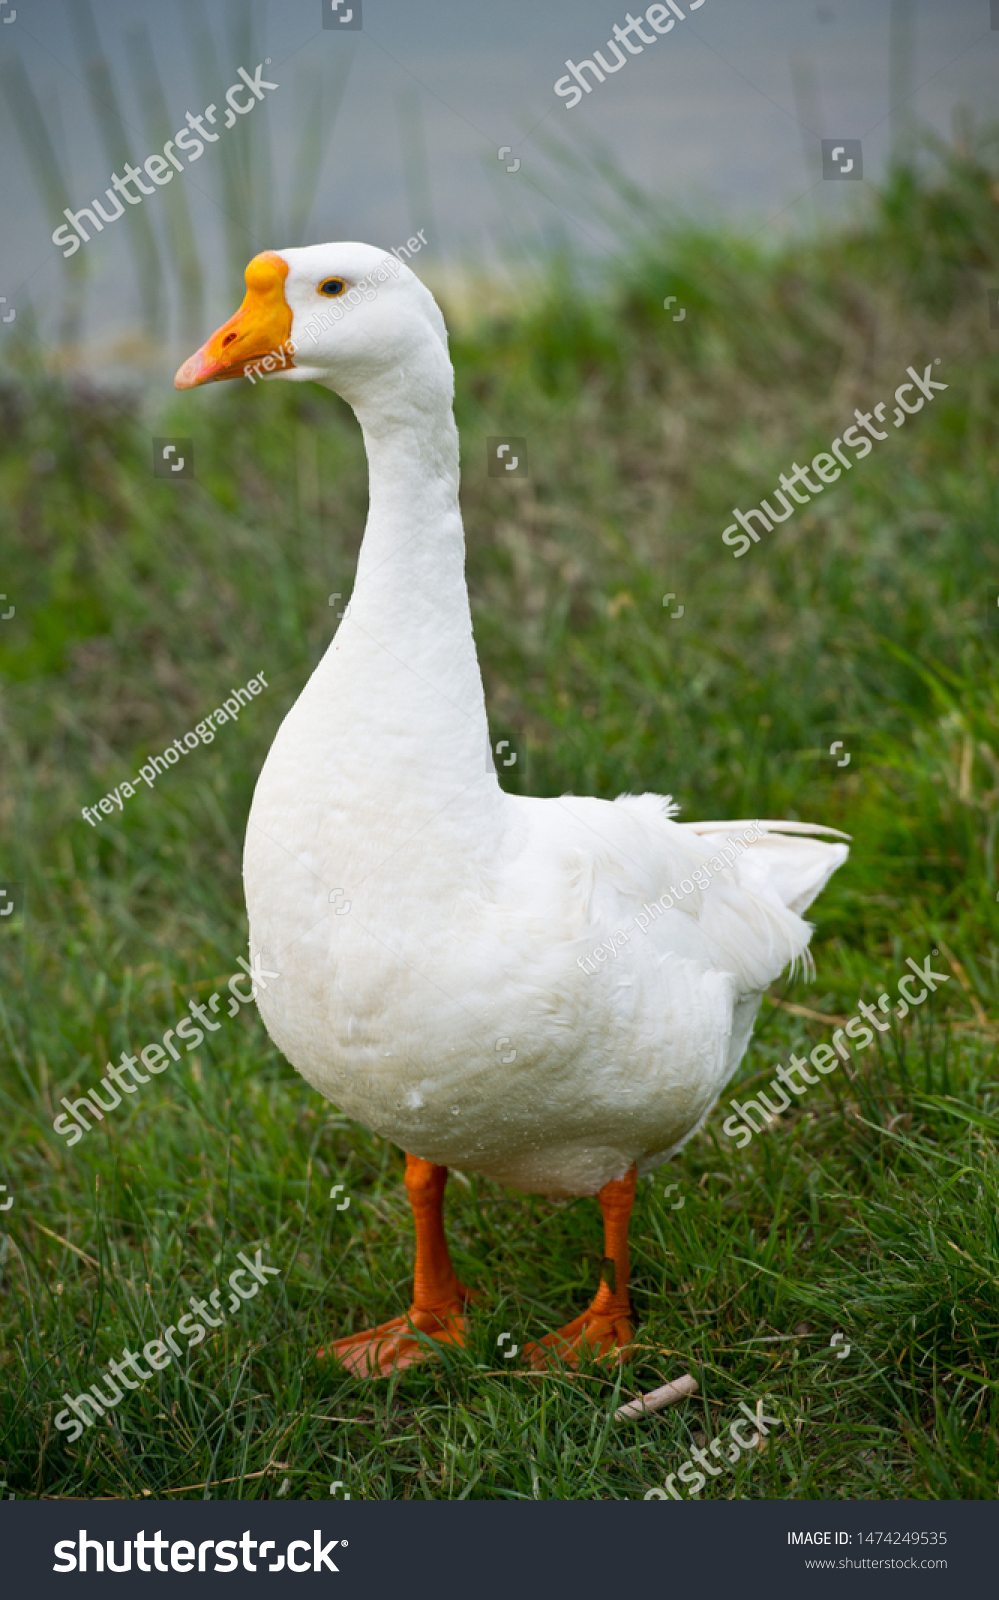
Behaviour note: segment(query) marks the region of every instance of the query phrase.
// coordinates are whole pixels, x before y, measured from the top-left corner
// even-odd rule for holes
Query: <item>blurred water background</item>
[[[515,0],[499,7],[459,0],[363,0],[363,28],[337,33],[321,26],[321,0],[175,0],[20,0],[0,25],[3,149],[0,200],[4,221],[0,290],[17,312],[17,334],[38,337],[47,359],[102,379],[164,378],[183,351],[235,308],[245,262],[259,249],[354,237],[391,247],[423,227],[431,248],[420,264],[457,315],[485,297],[522,294],[526,279],[555,248],[592,260],[616,253],[634,213],[652,206],[778,239],[862,212],[869,188],[921,124],[949,137],[960,109],[983,116],[993,100],[999,32],[992,29],[990,0],[709,0],[571,110],[552,92],[567,59],[590,57],[627,13],[606,0],[541,5]],[[65,261],[50,239],[65,207],[87,206],[129,159],[138,165],[193,113],[222,98],[242,65],[252,70],[267,58],[278,88],[179,177]],[[822,137],[862,138],[865,182],[823,182],[819,157]]]

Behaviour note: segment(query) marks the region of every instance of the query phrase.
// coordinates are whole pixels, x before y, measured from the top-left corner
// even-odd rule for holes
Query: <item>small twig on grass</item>
[[[614,1413],[614,1421],[634,1420],[666,1408],[697,1392],[699,1383],[689,1374],[684,1374],[679,1378],[660,1387],[633,1401],[620,1406]]]

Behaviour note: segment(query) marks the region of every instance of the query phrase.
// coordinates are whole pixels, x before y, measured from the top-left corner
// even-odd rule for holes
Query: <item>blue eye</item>
[[[319,285],[319,292],[325,296],[330,297],[337,297],[343,294],[346,286],[344,280],[337,278],[331,278],[326,280]]]

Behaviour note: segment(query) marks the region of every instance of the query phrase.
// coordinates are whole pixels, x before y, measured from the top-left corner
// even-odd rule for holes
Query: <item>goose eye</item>
[[[331,278],[322,282],[319,286],[319,292],[325,296],[330,297],[337,297],[343,294],[346,286],[343,280],[338,278]]]

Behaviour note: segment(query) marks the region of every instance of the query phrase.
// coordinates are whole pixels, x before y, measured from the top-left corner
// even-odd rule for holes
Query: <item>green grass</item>
[[[2,1214],[2,1473],[17,1496],[276,1496],[327,1498],[334,1479],[359,1498],[639,1498],[746,1402],[768,1395],[788,1426],[707,1493],[754,1498],[988,1498],[999,1495],[996,832],[999,803],[997,333],[988,331],[985,291],[999,282],[999,215],[994,140],[895,177],[852,234],[778,247],[633,217],[602,274],[551,261],[538,290],[454,335],[472,605],[493,728],[519,755],[502,780],[525,793],[671,791],[685,816],[805,817],[850,831],[853,854],[814,909],[816,974],[773,997],[822,1014],[849,1014],[936,945],[951,983],[743,1152],[721,1135],[722,1106],[672,1165],[641,1186],[631,1234],[641,1349],[624,1374],[530,1377],[500,1355],[500,1332],[521,1343],[581,1310],[596,1285],[602,1247],[596,1206],[529,1198],[474,1178],[450,1183],[446,1213],[460,1275],[482,1290],[469,1347],[382,1383],[360,1383],[312,1359],[329,1335],[397,1314],[407,1303],[412,1241],[399,1152],[336,1113],[279,1058],[250,1008],[70,1151],[50,1131],[60,1097],[84,1090],[107,1060],[158,1037],[188,1000],[222,985],[246,947],[239,855],[253,783],[274,732],[330,638],[330,592],[349,593],[366,503],[364,451],[347,408],[322,390],[237,385],[140,404],[47,377],[26,343],[12,345],[0,388],[3,585],[17,617],[0,625],[3,871],[27,886],[27,916],[0,928],[0,1025],[4,1049],[0,1167],[14,1206]],[[213,1335],[69,1448],[51,1426],[63,1392],[92,1384],[109,1358],[150,1339],[260,1244],[282,1274]],[[785,472],[938,355],[948,391],[739,562],[719,539],[733,505],[754,505]],[[243,716],[93,831],[79,815],[261,667],[272,687]],[[765,1080],[791,1049],[827,1037],[827,1025],[766,1002],[734,1092]],[[688,1370],[700,1396],[640,1424],[613,1424],[614,1403]],[[504,484],[485,475],[485,437],[499,432],[528,437],[531,478]],[[151,479],[152,434],[194,437],[196,482]],[[679,326],[661,311],[667,292],[688,308]],[[826,752],[837,738],[852,757],[842,770]],[[674,623],[660,601],[671,590],[685,609]]]

